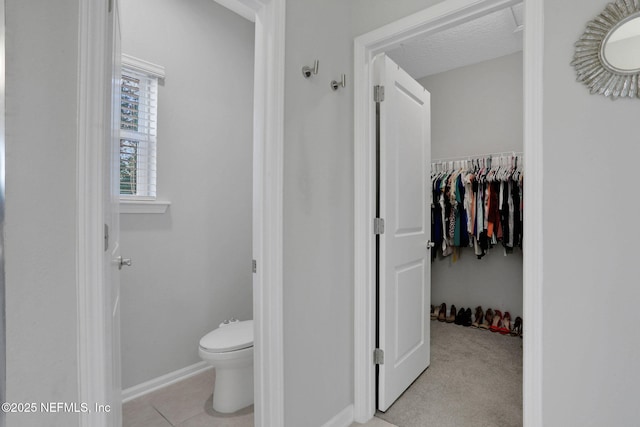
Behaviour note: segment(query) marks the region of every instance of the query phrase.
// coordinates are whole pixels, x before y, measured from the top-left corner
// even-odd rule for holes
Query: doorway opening
[[[81,402],[112,403],[112,411],[81,414],[81,426],[120,426],[121,390],[119,386],[120,368],[109,361],[119,359],[119,344],[112,341],[104,319],[111,319],[112,296],[108,267],[115,262],[102,256],[106,233],[104,226],[107,217],[117,213],[117,208],[106,213],[103,201],[109,198],[108,184],[117,173],[113,168],[97,167],[103,165],[113,132],[107,128],[109,111],[106,106],[120,103],[111,99],[112,69],[116,64],[114,56],[119,50],[116,40],[110,38],[117,33],[113,10],[117,10],[117,2],[112,2],[109,9],[97,4],[84,4],[80,11],[79,86],[80,100],[78,127],[79,140],[77,205],[79,225],[77,263],[79,267],[78,282],[78,334],[79,362],[78,397]],[[257,267],[253,277],[255,393],[255,425],[281,425],[283,421],[282,292],[282,163],[284,92],[284,39],[285,17],[284,0],[224,0],[224,6],[248,14],[255,19],[254,98],[253,137],[257,163],[254,167],[254,211],[253,218],[260,219],[253,226],[253,254]]]
[[[133,264],[120,270],[121,356],[123,400],[123,425],[128,426],[143,412],[153,419],[165,418],[176,425],[186,421],[184,417],[209,417],[214,424],[221,415],[209,410],[225,393],[218,385],[222,376],[212,360],[200,357],[198,342],[226,322],[237,330],[253,320],[252,279],[253,166],[262,159],[253,159],[253,141],[254,23],[214,2],[178,1],[119,0],[122,64],[120,146],[120,252]],[[248,407],[253,391],[248,383],[234,405]],[[144,197],[146,188],[155,189],[156,199],[150,202]],[[253,352],[253,336],[248,336],[242,344]],[[254,411],[249,407],[243,419],[251,419]],[[178,409],[175,396],[185,394]],[[251,358],[243,363],[249,375]],[[212,400],[214,385],[219,391]],[[153,13],[142,19],[150,9]]]
[[[375,275],[375,246],[370,224],[374,221],[374,138],[373,116],[375,118],[371,61],[377,54],[390,51],[422,35],[434,34],[511,6],[519,1],[486,0],[482,1],[446,1],[420,12],[359,37],[355,41],[355,197],[355,227],[356,231],[355,252],[355,420],[362,423],[372,417],[376,409],[375,395],[376,385],[375,367],[372,355],[375,348],[375,293],[372,285]],[[538,143],[541,136],[541,115],[542,5],[536,0],[526,0],[524,18],[524,154],[526,165],[525,193],[527,197],[524,214],[524,249],[523,315],[527,322],[524,337],[524,375],[523,396],[525,425],[540,419],[541,353],[541,301],[538,284],[541,279],[541,225],[539,219],[541,196],[541,149]]]

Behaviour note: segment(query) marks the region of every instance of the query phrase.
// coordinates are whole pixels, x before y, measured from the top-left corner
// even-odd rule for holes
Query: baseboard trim
[[[354,421],[354,407],[352,403],[344,409],[343,410],[322,426],[323,427],[349,427]]]
[[[202,361],[197,363],[161,376],[156,378],[123,390],[122,393],[122,402],[125,403],[136,398],[152,392],[205,371],[209,369],[213,369],[213,367],[204,361]]]

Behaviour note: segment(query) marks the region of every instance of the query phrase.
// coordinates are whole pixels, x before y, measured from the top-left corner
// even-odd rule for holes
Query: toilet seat
[[[235,351],[248,348],[253,346],[253,320],[247,320],[222,326],[212,331],[200,339],[199,346],[204,351],[214,353],[223,353]]]

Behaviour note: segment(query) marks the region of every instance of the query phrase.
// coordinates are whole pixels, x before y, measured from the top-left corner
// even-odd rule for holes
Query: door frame
[[[253,275],[255,425],[262,427],[284,425],[283,320],[283,148],[284,122],[284,56],[285,0],[226,0],[224,6],[254,17],[255,27],[254,100],[253,256],[257,262],[257,273]],[[105,323],[109,317],[106,298],[109,285],[103,276],[107,267],[103,260],[103,182],[108,173],[102,168],[103,146],[110,138],[105,119],[105,108],[110,105],[111,95],[107,89],[111,78],[106,71],[110,45],[108,25],[111,21],[106,1],[101,2],[81,0],[79,10],[77,168],[77,215],[76,252],[78,383],[78,402],[104,403],[109,395],[109,374],[106,367],[113,350],[107,341]],[[90,427],[117,426],[121,423],[104,413],[89,412],[80,414],[80,426]]]
[[[375,415],[375,367],[372,356],[375,346],[375,241],[372,227],[375,211],[375,145],[372,59],[378,54],[394,48],[416,36],[438,32],[519,2],[519,0],[446,0],[433,6],[355,38],[354,45],[354,287],[354,420],[363,424]],[[525,173],[524,190],[528,201],[524,205],[524,220],[523,315],[527,322],[524,335],[523,380],[523,417],[525,426],[542,426],[542,285],[543,276],[542,235],[542,194],[543,186],[542,143],[543,125],[542,121],[543,23],[543,0],[524,0],[524,132]]]

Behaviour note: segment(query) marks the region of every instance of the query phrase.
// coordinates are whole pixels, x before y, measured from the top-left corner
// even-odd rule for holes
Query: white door
[[[108,315],[107,324],[107,348],[111,347],[111,352],[107,352],[106,358],[107,372],[107,381],[110,386],[108,402],[111,406],[109,413],[109,426],[122,426],[121,411],[121,397],[120,320],[120,280],[119,271],[122,266],[120,255],[119,236],[119,153],[121,54],[118,0],[113,0],[110,16],[112,20],[109,24],[112,34],[112,48],[110,53],[112,57],[109,63],[111,79],[111,105],[108,114],[108,135],[104,158],[105,166],[104,194],[105,224],[108,229],[108,242],[105,246],[105,254],[106,278],[105,303]]]
[[[430,164],[430,95],[425,89],[385,55],[380,55],[373,61],[377,85],[384,85],[384,100],[379,103],[380,169],[380,216],[385,222],[379,245],[379,347],[384,353],[384,362],[378,366],[378,410],[385,411],[430,364],[430,258],[428,249],[431,230],[429,196]]]

